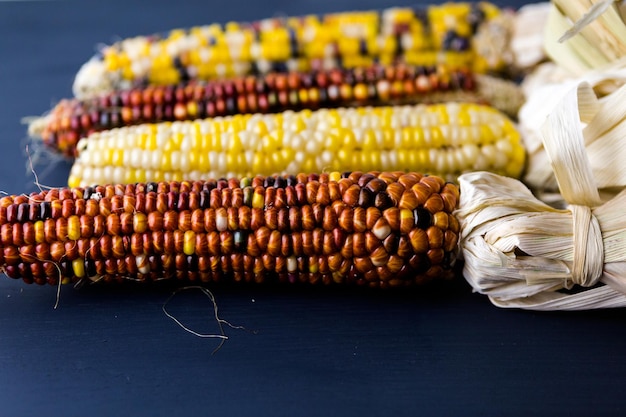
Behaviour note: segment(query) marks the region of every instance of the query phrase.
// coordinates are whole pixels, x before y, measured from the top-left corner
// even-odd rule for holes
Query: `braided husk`
[[[605,109],[589,84],[584,82],[568,91],[548,117],[542,129],[543,144],[567,208],[557,209],[537,199],[522,182],[484,172],[465,174],[460,177],[461,195],[460,208],[456,213],[461,225],[461,245],[465,262],[463,274],[477,292],[487,295],[496,306],[542,310],[578,310],[626,306],[626,219],[623,214],[623,208],[626,204],[626,191],[623,186],[617,188],[618,193],[604,201],[598,190],[597,168],[586,154],[585,143],[586,135],[596,118],[611,119],[613,113]],[[615,148],[605,151],[624,155],[623,139]],[[580,212],[587,212],[589,216],[586,220]]]

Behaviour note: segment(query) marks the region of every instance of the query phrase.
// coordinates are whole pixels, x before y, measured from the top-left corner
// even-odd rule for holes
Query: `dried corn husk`
[[[527,152],[527,166],[524,178],[525,183],[538,192],[557,190],[556,180],[544,149],[540,130],[544,121],[568,92],[582,82],[590,83],[599,98],[597,112],[583,122],[590,125],[584,129],[584,141],[594,174],[600,188],[604,189],[626,185],[626,175],[623,160],[619,159],[620,153],[626,132],[626,60],[621,60],[611,67],[601,70],[591,71],[578,78],[564,78],[558,81],[553,76],[558,77],[564,73],[552,65],[544,67],[543,81],[528,80],[528,83],[534,83],[533,87],[526,86],[527,99],[518,114],[519,126]],[[610,113],[610,119],[605,117]],[[551,82],[544,82],[549,78]]]
[[[537,199],[524,184],[516,180],[482,172],[466,174],[460,177],[461,193],[460,208],[457,213],[461,226],[461,244],[464,261],[464,276],[477,292],[488,295],[493,303],[499,306],[544,310],[575,310],[626,306],[626,217],[623,212],[626,205],[626,191],[622,186],[622,191],[604,203],[598,191],[593,167],[585,151],[585,134],[592,122],[583,127],[583,122],[598,117],[598,112],[605,112],[601,117],[609,121],[613,116],[598,98],[588,83],[582,83],[577,87],[569,90],[548,117],[542,129],[544,145],[562,195],[568,205],[566,209],[556,209]],[[615,151],[626,152],[621,148]]]
[[[548,15],[545,39],[545,48],[549,57],[559,65],[580,76],[591,70],[601,68],[626,56],[626,25],[624,21],[623,10],[615,0],[552,0],[552,6]]]
[[[547,56],[544,47],[544,36],[549,12],[552,6],[549,2],[543,2],[524,5],[515,13],[515,18],[513,24],[512,37],[510,43],[510,48],[514,58],[515,66],[520,69],[527,71],[546,60]]]

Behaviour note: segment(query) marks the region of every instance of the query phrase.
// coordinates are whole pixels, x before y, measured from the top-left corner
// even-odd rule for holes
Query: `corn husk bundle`
[[[460,207],[456,214],[461,225],[461,246],[465,261],[464,276],[477,292],[488,295],[493,303],[501,307],[514,307],[544,310],[575,310],[626,306],[626,220],[623,209],[626,202],[625,190],[604,201],[598,190],[598,181],[593,172],[600,172],[587,155],[585,147],[585,134],[587,130],[611,126],[612,112],[598,98],[588,83],[581,83],[578,87],[570,90],[550,114],[542,128],[543,142],[561,194],[568,206],[564,209],[557,209],[535,198],[529,189],[519,181],[486,173],[472,173],[460,177],[461,194]],[[589,123],[583,128],[583,122],[601,117],[605,125]],[[623,149],[613,149],[617,154]]]
[[[623,210],[626,199],[624,167],[624,137],[626,133],[626,30],[624,6],[615,1],[569,1],[553,0],[549,6],[543,47],[550,61],[540,65],[522,82],[527,99],[519,114],[520,127],[528,153],[527,173],[522,182],[486,173],[465,174],[459,179],[462,191],[458,217],[462,227],[461,244],[464,260],[464,276],[477,292],[488,295],[493,304],[501,307],[543,310],[578,310],[626,306],[626,221]],[[549,197],[546,192],[559,191]]]
[[[624,94],[620,90],[626,82],[626,26],[623,7],[618,2],[581,0],[569,1],[555,0],[548,4],[546,12],[546,26],[543,43],[545,51],[550,61],[539,65],[523,82],[524,92],[527,98],[518,115],[519,122],[528,154],[528,163],[524,182],[537,192],[553,192],[557,190],[557,185],[542,144],[540,129],[545,118],[554,111],[556,105],[567,92],[582,82],[587,82],[593,87],[603,107],[599,112],[600,116],[610,111],[609,119],[597,116],[591,127],[585,127],[584,141],[598,185],[602,190],[623,186],[625,182],[620,173],[622,169],[621,161],[617,159],[620,137],[623,133],[622,122],[626,115],[626,111],[621,104]]]

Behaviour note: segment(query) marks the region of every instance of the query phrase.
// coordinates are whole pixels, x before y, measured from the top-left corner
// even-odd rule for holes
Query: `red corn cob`
[[[5,196],[0,199],[0,266],[7,276],[41,284],[55,284],[72,282],[175,279],[187,282],[240,281],[253,282],[300,282],[331,284],[354,284],[375,287],[394,287],[420,284],[435,278],[452,276],[451,267],[456,256],[459,225],[453,214],[459,195],[458,187],[435,176],[399,172],[335,173],[185,182],[145,183],[45,190],[28,196]]]

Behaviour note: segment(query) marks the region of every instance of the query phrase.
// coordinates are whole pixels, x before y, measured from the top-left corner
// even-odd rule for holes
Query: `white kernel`
[[[220,155],[215,151],[210,151],[208,154],[209,160],[209,164],[212,169],[213,170],[214,170],[218,167]]]
[[[92,184],[105,184],[113,181],[105,179],[104,168],[96,167],[92,170],[90,182]]]
[[[226,210],[222,209],[223,210],[217,210],[216,213],[216,229],[221,232],[227,230],[228,226],[228,221],[226,213]]]
[[[141,155],[141,159],[139,167],[148,168],[149,168],[151,164],[150,163],[151,151],[145,150],[140,150]]]
[[[188,172],[190,169],[190,162],[189,157],[187,153],[181,153],[179,158],[179,170],[183,172],[184,173]]]
[[[170,155],[171,161],[171,169],[175,171],[180,169],[180,165],[181,153],[178,151],[172,151]]]
[[[477,156],[480,152],[478,147],[476,145],[472,144],[465,144],[461,149],[464,159],[468,161],[474,161],[477,157]]]
[[[458,164],[457,163],[456,157],[457,153],[455,148],[454,150],[443,151],[443,153],[445,157],[446,162],[447,170],[441,172],[442,174],[450,172],[457,172],[458,170],[462,165]]]
[[[474,160],[473,170],[476,171],[480,171],[488,169],[489,165],[489,162],[485,156],[480,152],[476,155],[476,156]]]
[[[490,166],[493,166],[494,162],[496,158],[496,155],[498,152],[495,147],[495,146],[487,144],[487,145],[482,146],[481,151],[482,155],[485,156],[485,157],[487,161]]]
[[[382,150],[380,154],[381,166],[382,171],[387,171],[392,170],[392,169],[389,164],[389,159],[390,161],[389,155],[389,151]]]
[[[307,155],[315,155],[319,152],[320,148],[321,148],[319,143],[315,141],[311,140],[308,140],[304,145],[304,149]],[[294,149],[298,149],[296,148],[294,147]]]
[[[509,140],[505,139],[500,139],[502,140],[497,141],[495,145],[498,150],[499,151],[507,155],[511,155],[513,152],[513,147]]]
[[[91,185],[93,182],[93,170],[91,167],[87,166],[78,166],[75,171],[74,175],[75,175],[80,178],[81,176],[83,182]],[[71,170],[74,172],[74,169]]]
[[[398,165],[398,161],[397,152],[396,150],[390,150],[387,154],[388,162],[389,160],[390,168],[393,170],[397,169]]]
[[[104,166],[106,167],[98,168],[94,168],[93,172],[94,180],[100,184],[104,184],[113,182],[112,176],[113,168],[110,166]]]
[[[250,150],[246,150],[244,154],[245,159],[246,163],[247,166],[251,166],[253,162],[254,158],[254,151]]]
[[[181,143],[180,148],[181,152],[185,153],[189,152],[192,148],[192,142],[190,137],[189,134],[186,134],[183,139]]]
[[[328,151],[329,150],[324,150],[321,155],[322,166],[325,167],[331,164],[334,158],[332,152]]]
[[[296,272],[297,270],[297,260],[295,256],[289,256],[291,257],[287,257],[286,261],[287,271],[290,272]]]
[[[113,174],[112,178],[113,180],[116,184],[120,184],[124,182],[124,168],[120,167],[117,167],[113,168]]]
[[[141,150],[137,148],[134,148],[129,151],[124,152],[124,165],[128,167],[141,167],[142,165],[142,154]]]

